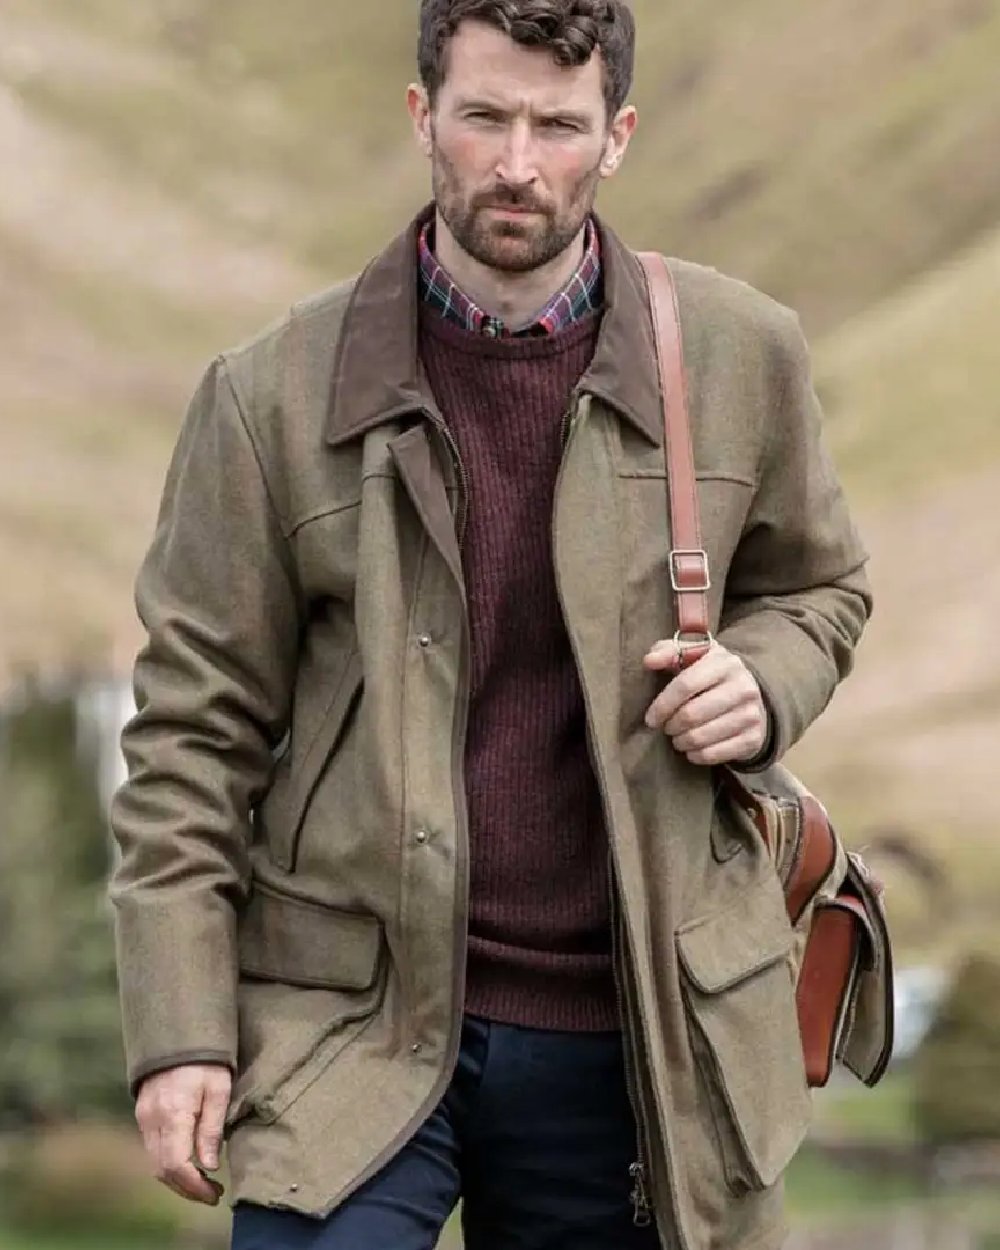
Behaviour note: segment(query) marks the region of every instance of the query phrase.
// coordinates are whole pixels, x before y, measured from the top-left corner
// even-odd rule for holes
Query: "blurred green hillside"
[[[757,284],[800,310],[813,343],[830,433],[872,551],[879,606],[857,673],[796,757],[856,838],[899,826],[945,857],[974,927],[990,916],[1000,792],[986,784],[1000,736],[1000,654],[992,625],[1000,613],[1000,413],[1000,72],[1000,0],[636,0],[642,43],[636,94],[643,122],[625,169],[601,207],[630,241],[713,264]],[[289,300],[356,270],[426,196],[427,170],[410,143],[401,94],[412,73],[417,0],[383,0],[365,5],[299,0],[6,0],[0,12],[0,324],[5,346],[0,382],[0,566],[0,675],[82,661],[127,665],[135,640],[130,601],[133,572],[149,535],[166,459],[184,404],[205,359],[279,313]],[[926,933],[923,900],[900,881],[899,926],[917,944]]]

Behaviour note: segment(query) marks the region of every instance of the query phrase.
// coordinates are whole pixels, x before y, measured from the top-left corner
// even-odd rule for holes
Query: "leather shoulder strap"
[[[671,582],[675,596],[677,628],[675,639],[681,649],[681,663],[684,668],[704,655],[712,640],[709,628],[708,591],[711,585],[707,554],[702,543],[681,328],[676,288],[667,261],[657,253],[638,253],[638,258],[644,271],[653,322],[663,410],[669,517],[672,548],[669,558]]]

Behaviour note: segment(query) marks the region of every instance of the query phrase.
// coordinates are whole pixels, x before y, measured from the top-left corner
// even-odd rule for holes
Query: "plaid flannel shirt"
[[[434,257],[431,240],[433,223],[429,221],[419,236],[419,277],[421,298],[448,320],[460,325],[470,332],[484,334],[494,337],[552,334],[566,328],[599,308],[601,301],[601,265],[599,237],[594,222],[588,221],[584,255],[580,265],[567,283],[528,326],[512,332],[500,319],[490,316],[465,295]]]

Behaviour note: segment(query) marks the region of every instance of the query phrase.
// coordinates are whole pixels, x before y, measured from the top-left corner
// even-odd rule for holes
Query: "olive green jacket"
[[[237,1072],[227,1126],[233,1197],[315,1214],[329,1212],[398,1151],[442,1096],[456,1060],[462,1010],[468,892],[468,835],[462,764],[469,698],[469,636],[460,551],[467,483],[453,443],[423,379],[416,352],[416,223],[357,279],[296,307],[278,327],[212,363],[195,395],[171,465],[154,541],[138,580],[137,604],[149,638],[135,668],[138,713],[123,735],[130,775],[114,803],[113,826],[122,854],[112,882],[129,1080],[187,1061],[222,1061]],[[643,669],[645,651],[674,630],[658,378],[640,268],[631,253],[602,225],[607,305],[596,353],[568,410],[552,530],[558,590],[585,697],[592,759],[605,807],[620,928],[617,972],[645,1161],[663,1244],[688,1250],[777,1248],[784,1237],[780,1177],[806,1131],[810,1113],[793,1002],[792,936],[778,879],[759,836],[715,803],[712,772],[691,765],[643,720],[664,679]],[[718,638],[758,675],[773,717],[772,760],[778,759],[822,710],[848,669],[870,607],[861,547],[824,448],[806,349],[794,315],[747,286],[695,265],[672,260],[685,336],[704,538],[713,571],[711,610]]]

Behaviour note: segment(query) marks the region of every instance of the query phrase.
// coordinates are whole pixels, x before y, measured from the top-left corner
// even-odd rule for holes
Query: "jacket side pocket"
[[[323,773],[342,740],[363,683],[363,672],[360,654],[355,651],[350,655],[333,687],[329,702],[316,732],[300,756],[293,742],[290,755],[280,762],[282,786],[276,785],[260,806],[257,822],[259,835],[266,844],[272,862],[289,874],[295,871],[298,855],[299,835],[312,797]]]
[[[793,937],[777,877],[770,874],[742,893],[730,907],[684,926],[676,935],[692,1048],[704,1091],[714,1118],[726,1180],[733,1192],[768,1189],[778,1181],[804,1138],[811,1119],[811,1101],[806,1082],[796,1010],[792,961]]]
[[[330,1062],[360,1033],[378,1011],[385,990],[387,952],[383,927],[376,917],[327,907],[255,885],[239,927],[239,1067],[226,1120],[229,1129],[251,1112],[267,1123],[277,1118]]]

